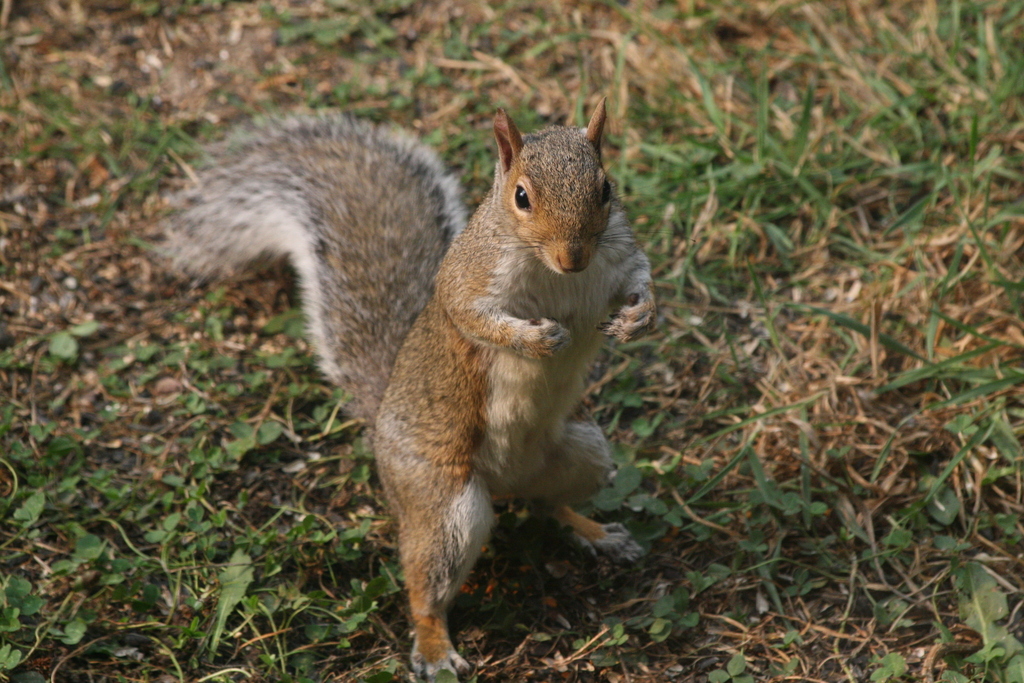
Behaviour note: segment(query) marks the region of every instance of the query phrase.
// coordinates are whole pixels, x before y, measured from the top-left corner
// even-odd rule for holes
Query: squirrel
[[[204,279],[227,274],[263,257],[287,256],[299,277],[308,334],[324,375],[354,396],[348,412],[367,421],[385,495],[397,520],[399,553],[414,627],[412,671],[430,682],[441,669],[467,675],[473,667],[455,651],[448,632],[447,611],[489,537],[494,518],[492,499],[516,497],[530,500],[570,529],[583,545],[629,563],[644,552],[622,525],[597,523],[572,510],[608,482],[614,467],[606,437],[580,405],[588,372],[605,335],[631,341],[654,327],[656,312],[649,261],[637,244],[600,156],[606,112],[603,98],[585,128],[554,126],[524,136],[501,108],[492,121],[498,152],[493,185],[467,224],[459,184],[431,149],[403,133],[344,115],[276,119],[250,127],[215,150],[198,186],[179,197],[184,206],[169,222],[165,247],[177,268]]]

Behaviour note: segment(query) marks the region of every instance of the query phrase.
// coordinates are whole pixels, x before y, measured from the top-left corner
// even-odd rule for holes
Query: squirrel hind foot
[[[601,525],[605,535],[599,538],[588,539],[578,534],[574,534],[578,542],[591,553],[595,555],[599,552],[618,564],[630,564],[640,559],[646,553],[623,525],[616,523]]]
[[[431,683],[435,683],[437,674],[443,670],[451,671],[457,677],[470,674],[474,667],[470,664],[453,649],[449,649],[442,658],[434,662],[427,662],[425,657],[421,654],[417,644],[413,650],[411,660],[413,672],[417,680],[422,680]]]
[[[580,546],[594,556],[599,552],[616,562],[624,564],[633,563],[645,554],[644,550],[635,540],[630,533],[622,524],[616,523],[602,524],[579,514],[567,506],[559,506],[553,511],[553,515],[559,522],[572,528],[574,538]]]

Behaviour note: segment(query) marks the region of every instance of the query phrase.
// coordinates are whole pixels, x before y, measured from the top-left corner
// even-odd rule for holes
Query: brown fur
[[[607,535],[604,526],[576,512],[568,506],[559,506],[552,512],[552,516],[564,525],[572,528],[575,532],[588,541],[592,542],[601,540]]]
[[[524,138],[502,110],[493,123],[499,154],[494,185],[443,260],[436,280],[435,295],[419,317],[402,347],[377,419],[376,444],[381,475],[400,524],[400,548],[416,634],[413,662],[416,673],[431,680],[442,667],[462,672],[467,667],[451,645],[446,626],[446,609],[476,557],[490,523],[479,497],[492,494],[529,496],[554,509],[556,517],[573,528],[585,544],[634,557],[639,549],[620,525],[604,526],[580,516],[565,505],[590,497],[603,482],[609,462],[601,430],[579,414],[578,395],[556,400],[548,393],[562,384],[580,392],[589,357],[597,347],[597,324],[613,305],[625,306],[607,326],[623,337],[633,337],[651,326],[654,311],[647,265],[629,236],[614,236],[617,243],[603,248],[612,211],[622,211],[603,189],[607,180],[599,159],[604,116],[603,102],[583,134],[576,128],[551,128]],[[610,287],[608,299],[590,301],[585,290],[563,296],[539,291],[543,287],[565,287],[593,264],[602,248],[604,262],[592,268],[614,268],[621,285],[592,270],[595,286]],[[537,291],[525,286],[522,297],[508,293],[508,277],[517,285],[539,267]],[[515,370],[517,355],[543,365],[535,382]],[[520,456],[518,441],[533,439],[531,428],[542,441]],[[561,320],[546,315],[552,295]],[[516,192],[528,195],[525,208]],[[545,437],[548,428],[562,436]],[[536,364],[522,371],[536,374]]]

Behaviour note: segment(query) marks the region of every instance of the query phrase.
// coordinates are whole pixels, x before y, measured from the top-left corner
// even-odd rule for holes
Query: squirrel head
[[[494,130],[499,152],[493,198],[502,213],[510,217],[516,236],[535,249],[543,263],[555,273],[565,274],[582,272],[589,264],[608,223],[614,192],[601,164],[601,140],[606,114],[603,98],[585,129],[573,127],[551,127],[523,137],[504,110],[499,109],[494,119]]]

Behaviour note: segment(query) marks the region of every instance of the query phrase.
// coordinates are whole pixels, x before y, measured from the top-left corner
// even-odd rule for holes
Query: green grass
[[[401,1],[373,6],[332,1],[327,8],[223,3],[116,3],[119,14],[86,7],[83,22],[19,3],[6,29],[0,84],[0,282],[0,680],[215,681],[398,680],[405,676],[410,641],[391,521],[358,426],[345,418],[346,399],[315,372],[285,269],[196,289],[172,276],[152,250],[166,193],[184,185],[201,143],[221,137],[228,123],[255,114],[335,107],[416,130],[461,172],[474,203],[491,183],[493,110],[502,105],[525,131],[556,121],[582,123],[599,95],[609,95],[611,126],[607,163],[655,269],[662,320],[657,335],[605,353],[588,403],[616,446],[619,478],[589,506],[599,519],[624,522],[650,551],[635,568],[593,562],[553,525],[516,504],[500,508],[496,532],[452,612],[456,644],[485,680],[758,680],[1024,682],[1022,474],[1024,423],[1024,143],[1024,3],[676,3],[440,5]]]

